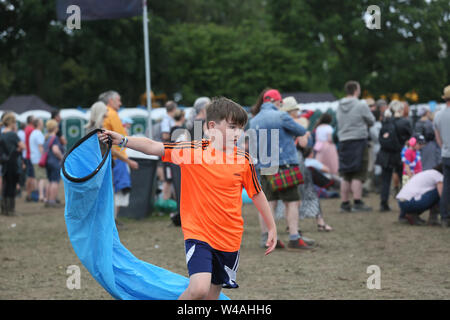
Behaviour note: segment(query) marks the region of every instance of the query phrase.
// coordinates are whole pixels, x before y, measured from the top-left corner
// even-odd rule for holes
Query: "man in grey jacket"
[[[443,227],[450,227],[450,217],[448,207],[450,200],[450,125],[449,127],[450,119],[450,84],[444,88],[444,94],[442,97],[446,103],[446,107],[437,113],[434,118],[434,123],[436,140],[441,148],[442,152],[443,180],[443,187],[442,196],[440,200],[441,222]]]
[[[346,97],[340,100],[337,112],[337,118],[339,145],[339,172],[343,179],[341,186],[341,212],[362,211],[369,211],[373,210],[362,202],[362,184],[366,180],[368,171],[368,145],[367,141],[369,136],[368,128],[375,123],[375,119],[368,106],[364,100],[359,100],[361,91],[359,82],[354,81],[348,81],[345,85]],[[354,206],[352,207],[350,203],[350,193],[353,193]]]

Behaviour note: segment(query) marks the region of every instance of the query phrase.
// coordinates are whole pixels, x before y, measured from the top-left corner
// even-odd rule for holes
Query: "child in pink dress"
[[[325,112],[318,121],[315,127],[315,139],[316,141],[314,147],[315,154],[315,158],[329,168],[329,173],[336,175],[338,174],[339,166],[339,162],[337,150],[332,137],[334,130],[331,125],[332,119],[331,115]]]
[[[420,150],[423,145],[418,143],[416,138],[412,137],[407,143],[407,145],[403,148],[402,153],[403,170],[402,185],[406,185],[406,184],[413,175],[422,172],[422,166]]]

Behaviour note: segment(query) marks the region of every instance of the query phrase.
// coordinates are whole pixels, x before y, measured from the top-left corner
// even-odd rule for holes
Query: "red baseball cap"
[[[279,91],[275,89],[271,89],[266,92],[263,97],[263,101],[265,102],[273,100],[276,101],[282,101],[282,99],[281,95]]]

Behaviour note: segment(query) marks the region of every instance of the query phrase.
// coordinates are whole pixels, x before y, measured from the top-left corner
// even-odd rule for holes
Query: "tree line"
[[[156,94],[165,93],[171,100],[177,92],[182,97],[180,103],[190,106],[199,95],[230,97],[244,105],[252,105],[263,88],[272,87],[285,91],[332,92],[338,97],[342,96],[344,83],[350,79],[359,80],[366,95],[376,98],[395,94],[408,98],[408,93],[416,92],[420,101],[439,100],[443,87],[450,82],[450,58],[448,52],[450,33],[450,4],[448,0],[377,0],[381,16],[381,28],[376,30],[368,29],[363,17],[371,1],[305,0],[157,0],[148,1],[151,73],[152,90]],[[56,19],[55,1],[23,0],[0,0],[0,102],[15,94],[36,94],[52,105],[62,108],[79,106],[88,107],[95,101],[100,92],[111,89],[119,91],[125,106],[136,106],[145,90],[145,74],[142,16],[116,20],[82,21],[80,30],[68,30],[64,22]]]

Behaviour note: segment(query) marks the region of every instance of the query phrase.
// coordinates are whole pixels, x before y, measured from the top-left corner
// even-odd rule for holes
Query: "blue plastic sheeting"
[[[242,200],[244,204],[250,204],[252,203],[252,199],[249,197],[245,189],[243,187],[242,194]]]
[[[65,192],[65,219],[69,238],[76,254],[86,268],[100,285],[116,299],[161,300],[173,300],[178,298],[188,285],[189,279],[180,275],[138,259],[121,244],[114,220],[114,211],[111,160],[111,155],[109,151],[105,163],[93,177],[83,182],[73,182],[61,173],[64,182]],[[102,160],[97,135],[94,134],[74,149],[67,155],[63,164],[65,170],[69,177],[78,178],[86,177],[96,170]],[[229,299],[222,293],[220,299]]]

